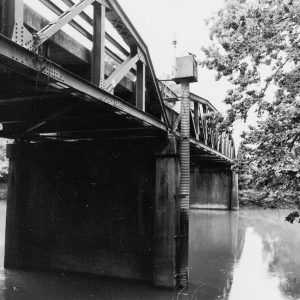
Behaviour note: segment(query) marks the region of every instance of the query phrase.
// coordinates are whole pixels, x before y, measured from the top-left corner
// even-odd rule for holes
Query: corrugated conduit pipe
[[[188,260],[189,238],[189,205],[190,183],[190,143],[189,139],[190,135],[190,113],[189,82],[182,82],[181,85],[182,92],[181,109],[181,133],[180,156],[181,177],[180,178],[180,238],[179,268],[179,279],[178,283],[180,287],[188,287]]]

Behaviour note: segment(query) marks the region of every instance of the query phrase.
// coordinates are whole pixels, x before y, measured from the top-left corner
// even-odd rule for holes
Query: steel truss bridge
[[[181,96],[174,87],[158,80],[146,45],[116,0],[0,0],[0,137],[14,140],[7,152],[10,161],[8,190],[5,256],[5,268],[34,268],[89,272],[134,279],[152,280],[157,286],[174,287],[178,278],[187,278],[189,194],[195,208],[238,209],[237,174],[231,168],[235,154],[233,138],[229,133],[217,131],[208,115],[217,111],[208,100],[190,93],[190,126],[185,122],[188,114],[180,115],[174,108],[174,104]],[[179,159],[178,141],[184,147],[189,158]],[[185,193],[179,191],[179,177],[184,181]],[[184,136],[181,129],[187,129],[191,134]]]
[[[31,141],[50,140],[88,140],[106,137],[123,138],[155,137],[170,134],[180,139],[180,115],[170,107],[169,103],[177,96],[168,86],[157,80],[147,47],[118,3],[110,0],[97,1],[87,0],[80,1],[62,0],[65,10],[54,1],[44,0],[37,1],[58,18],[51,21],[20,0],[0,0],[1,21],[0,26],[0,77],[1,81],[0,92],[0,121],[3,127],[0,135],[6,138]],[[233,138],[227,133],[217,133],[205,118],[205,114],[216,110],[210,102],[196,95],[191,95],[192,104],[191,111],[191,131],[192,159],[198,158],[230,163],[235,155]],[[116,39],[104,29],[106,19],[119,35]],[[62,28],[67,24],[83,42],[67,34]]]

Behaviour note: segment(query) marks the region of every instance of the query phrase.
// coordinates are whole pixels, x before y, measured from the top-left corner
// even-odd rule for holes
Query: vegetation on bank
[[[6,156],[6,148],[7,140],[3,139],[0,138],[0,201],[6,201],[7,197],[7,188],[8,170],[8,160]]]
[[[6,156],[6,148],[7,140],[0,138],[0,183],[5,182],[7,181],[8,171],[8,160]],[[0,201],[1,199],[1,194],[0,196]]]
[[[216,80],[224,77],[232,84],[232,88],[228,92],[225,101],[230,107],[226,119],[226,125],[232,126],[237,119],[247,119],[249,111],[255,111],[258,119],[256,126],[250,127],[248,132],[243,134],[243,140],[236,165],[241,176],[241,200],[246,204],[254,203],[271,207],[293,207],[300,210],[300,62],[300,2],[295,0],[227,0],[223,8],[219,11],[209,20],[211,44],[206,48],[202,48],[206,58],[201,64],[217,72]],[[289,221],[297,220],[296,210]],[[254,200],[250,201],[251,192]]]

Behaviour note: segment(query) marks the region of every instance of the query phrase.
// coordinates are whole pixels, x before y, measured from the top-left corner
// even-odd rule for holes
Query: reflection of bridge
[[[190,274],[191,280],[189,288],[189,294],[194,294],[194,298],[199,299],[217,299],[221,297],[228,300],[232,285],[234,273],[234,269],[239,261],[243,250],[245,237],[245,228],[240,222],[238,213],[223,211],[193,210],[190,217],[192,226],[190,232],[190,255],[189,260],[191,269]]]
[[[5,267],[60,269],[91,272],[123,277],[151,280],[158,285],[171,286],[175,284],[177,246],[174,237],[178,228],[176,199],[179,173],[177,141],[180,141],[180,115],[173,110],[169,104],[177,95],[165,85],[157,81],[147,47],[119,5],[116,0],[83,0],[74,2],[70,0],[36,0],[47,13],[37,12],[19,0],[0,0],[1,25],[0,46],[0,105],[1,136],[16,140],[8,149],[10,168]],[[233,141],[229,134],[216,132],[205,118],[206,113],[215,109],[208,101],[191,94],[192,105],[190,113],[191,119],[191,193],[194,205],[202,207],[214,205],[224,208],[236,207],[236,176],[229,170],[235,155]],[[112,26],[110,35],[105,29],[106,19]],[[57,14],[57,21],[49,22],[46,17]],[[216,198],[218,203],[210,203]]]

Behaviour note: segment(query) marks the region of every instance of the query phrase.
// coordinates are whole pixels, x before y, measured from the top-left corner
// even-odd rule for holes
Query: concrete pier
[[[177,250],[176,246],[176,236],[178,232],[179,212],[179,208],[176,201],[178,193],[180,173],[179,158],[177,152],[175,138],[163,145],[162,150],[158,151],[156,155],[156,166],[155,207],[154,230],[154,276],[154,284],[158,286],[173,287],[176,285],[176,274],[177,270],[176,261],[176,254]]]
[[[179,174],[178,159],[175,152],[157,154],[152,143],[121,143],[65,143],[13,144],[8,146],[8,156],[10,160],[10,172],[7,217],[5,260],[5,268],[14,268],[44,270],[61,270],[85,272],[118,277],[151,281],[158,286],[172,287],[176,286],[176,246],[174,237],[176,233],[176,207],[175,203]]]
[[[232,185],[232,180],[233,176],[229,166],[224,165],[223,167],[222,165],[218,167],[214,166],[194,166],[191,170],[191,203],[190,207],[197,209],[231,209],[232,205],[236,205],[237,199],[236,194],[231,191],[237,187]]]

